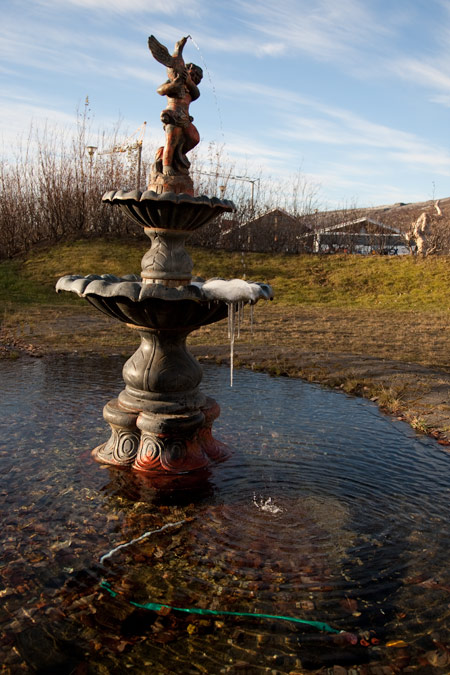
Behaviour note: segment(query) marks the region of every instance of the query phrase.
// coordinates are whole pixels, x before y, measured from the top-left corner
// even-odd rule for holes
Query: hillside
[[[422,202],[400,203],[389,205],[382,205],[373,207],[341,209],[333,211],[319,212],[314,215],[314,230],[317,227],[326,227],[327,225],[363,217],[368,217],[389,226],[397,228],[404,232],[408,231],[411,225],[424,211],[434,217],[438,214],[435,208],[436,199]],[[450,197],[438,199],[440,208],[442,211],[442,217],[441,221],[450,231]],[[311,216],[305,216],[304,219],[311,223]]]
[[[421,259],[410,256],[361,256],[335,255],[329,256],[226,252],[197,249],[189,250],[194,263],[194,274],[203,277],[245,278],[270,283],[275,290],[275,304],[286,306],[320,306],[393,310],[398,311],[450,311],[450,264],[447,255]],[[54,286],[59,277],[68,274],[111,273],[119,276],[140,271],[140,260],[146,249],[146,242],[115,240],[106,241],[98,239],[59,244],[48,249],[37,250],[24,257],[0,263],[0,299],[2,306],[13,312],[21,305],[40,304],[71,304],[78,299],[71,294],[55,295]]]

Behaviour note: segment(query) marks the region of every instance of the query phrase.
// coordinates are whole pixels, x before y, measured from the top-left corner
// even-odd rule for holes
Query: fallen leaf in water
[[[358,603],[355,599],[347,597],[340,601],[340,603],[341,607],[345,610],[352,613],[356,611],[358,607]]]
[[[387,647],[394,647],[398,648],[402,647],[406,647],[408,645],[402,640],[390,640],[392,641],[388,641],[386,644]]]
[[[425,655],[426,660],[433,666],[438,667],[442,667],[448,665],[450,662],[450,654],[445,651],[435,650],[432,651],[428,652]]]

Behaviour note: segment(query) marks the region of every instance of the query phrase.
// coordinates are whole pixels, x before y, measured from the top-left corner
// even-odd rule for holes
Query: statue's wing
[[[173,56],[169,53],[168,49],[163,45],[152,35],[148,39],[148,44],[149,48],[152,53],[153,57],[160,63],[170,68],[174,68],[174,60]]]

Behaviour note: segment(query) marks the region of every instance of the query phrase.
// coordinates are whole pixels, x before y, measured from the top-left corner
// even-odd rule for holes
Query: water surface
[[[1,362],[0,443],[2,526],[1,534],[2,660],[9,672],[170,673],[285,673],[341,667],[376,673],[380,667],[418,672],[449,673],[450,575],[448,569],[449,513],[449,455],[431,439],[416,434],[410,427],[381,414],[372,403],[295,380],[238,370],[231,390],[228,369],[206,366],[202,389],[220,401],[222,412],[214,427],[215,436],[234,448],[233,456],[201,477],[199,485],[182,484],[177,491],[156,491],[140,476],[99,466],[90,459],[91,449],[108,438],[101,407],[122,389],[120,357],[72,357]],[[319,631],[316,627],[271,619],[169,613],[164,616],[129,603],[156,602],[173,606],[279,615],[326,623],[342,634]],[[117,547],[159,529],[130,546]],[[106,580],[115,597],[100,585]]]

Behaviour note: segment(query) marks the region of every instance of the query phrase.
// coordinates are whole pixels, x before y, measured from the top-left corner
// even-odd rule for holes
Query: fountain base
[[[203,370],[187,348],[186,339],[192,331],[229,317],[230,339],[234,339],[235,315],[244,304],[255,304],[260,298],[271,299],[273,290],[266,284],[232,280],[214,279],[206,282],[192,278],[193,262],[184,247],[188,235],[222,214],[236,209],[231,202],[203,196],[195,197],[187,193],[189,177],[165,176],[173,191],[182,185],[183,193],[168,192],[156,193],[156,182],[145,192],[112,191],[103,196],[103,202],[117,205],[135,222],[142,226],[152,245],[142,258],[141,276],[127,275],[121,278],[110,275],[67,275],[58,281],[57,290],[72,291],[85,298],[97,309],[122,322],[140,335],[141,344],[123,367],[124,389],[104,407],[104,418],[111,428],[110,439],[92,451],[96,462],[114,467],[129,468],[153,480],[166,482],[168,477],[195,472],[199,473],[213,462],[224,460],[231,454],[226,445],[214,439],[211,426],[221,411],[217,403],[200,392]]]
[[[230,449],[212,436],[212,425],[220,413],[220,407],[214,399],[207,398],[205,407],[186,415],[161,415],[143,411],[137,412],[124,409],[116,398],[112,400],[105,406],[103,414],[111,428],[111,435],[108,441],[93,450],[92,455],[97,462],[118,467],[130,467],[138,471],[151,474],[181,474],[205,468],[211,463],[225,460],[231,453]]]

